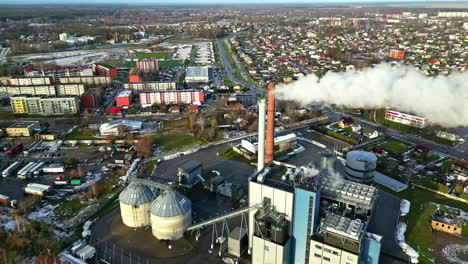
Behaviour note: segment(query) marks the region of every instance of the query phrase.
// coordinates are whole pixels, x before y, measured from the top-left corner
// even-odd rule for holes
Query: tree
[[[152,156],[153,150],[153,138],[149,136],[144,136],[146,137],[142,137],[136,145],[137,152],[144,158],[148,158]]]
[[[66,165],[75,165],[78,161],[77,159],[73,157],[69,157],[65,162]]]

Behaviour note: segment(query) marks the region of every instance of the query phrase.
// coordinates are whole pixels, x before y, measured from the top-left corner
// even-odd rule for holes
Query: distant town
[[[290,264],[468,263],[468,7],[466,3],[415,4],[303,4],[191,6],[129,5],[0,5],[0,233],[0,263],[74,264],[181,263],[215,263]]]

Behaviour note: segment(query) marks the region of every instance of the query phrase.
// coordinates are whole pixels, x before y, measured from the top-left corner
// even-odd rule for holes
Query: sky
[[[8,0],[0,0],[0,4],[71,4],[94,3],[96,4],[101,3],[128,4],[189,4],[193,5],[200,4],[215,4],[213,5],[222,4],[267,4],[271,3],[280,4],[301,4],[318,3],[322,4],[329,3],[378,3],[393,2],[391,3],[399,2],[403,3],[414,2],[423,3],[446,2],[441,0],[327,0],[255,0],[223,0],[219,1],[207,0],[133,0],[115,0],[111,1],[107,0],[18,0],[14,1]],[[453,2],[467,3],[468,0],[453,0],[449,2],[455,3]]]

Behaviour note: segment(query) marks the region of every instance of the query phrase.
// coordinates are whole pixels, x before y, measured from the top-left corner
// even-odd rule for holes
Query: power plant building
[[[249,212],[249,248],[251,252],[253,263],[305,263],[309,264],[322,263],[378,263],[378,258],[380,251],[379,239],[369,239],[366,230],[367,223],[371,217],[377,193],[374,187],[341,179],[323,176],[309,176],[307,167],[289,168],[278,165],[269,166],[250,178],[249,187],[249,206],[258,208]],[[378,257],[370,258],[362,253],[371,254]]]

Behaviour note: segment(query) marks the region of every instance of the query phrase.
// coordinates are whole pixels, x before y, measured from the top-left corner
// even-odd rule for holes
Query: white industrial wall
[[[152,232],[155,237],[160,240],[175,240],[183,237],[185,231],[191,223],[191,209],[188,212],[182,215],[177,216],[173,217],[161,217],[151,214],[150,218],[151,224]]]
[[[150,225],[150,214],[149,212],[151,203],[142,204],[137,207],[135,207],[131,205],[120,203],[120,207],[122,219],[123,223],[127,226],[134,228],[142,227]]]

